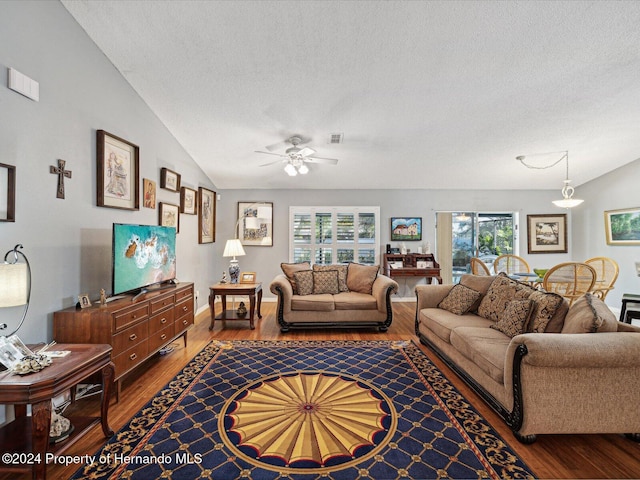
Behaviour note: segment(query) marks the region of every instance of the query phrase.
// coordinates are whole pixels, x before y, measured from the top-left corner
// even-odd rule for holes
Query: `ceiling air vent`
[[[329,144],[339,144],[343,142],[343,134],[341,133],[331,133],[329,139]]]

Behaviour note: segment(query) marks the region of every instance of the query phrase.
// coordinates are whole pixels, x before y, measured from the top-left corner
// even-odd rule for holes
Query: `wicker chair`
[[[586,263],[572,262],[565,262],[550,268],[544,277],[542,286],[545,291],[556,293],[566,298],[570,305],[578,298],[591,291],[596,283],[596,272],[594,268]]]
[[[619,272],[619,267],[616,261],[607,257],[595,257],[589,259],[584,262],[594,268],[596,272],[596,283],[594,287],[593,294],[604,300],[611,289],[614,289],[614,284],[617,279]]]
[[[508,275],[512,275],[518,273],[530,273],[530,268],[525,259],[519,256],[510,254],[505,254],[496,258],[494,262],[494,270],[496,274],[504,272]]]
[[[478,258],[474,257],[470,259],[471,273],[475,275],[486,276],[490,276],[491,274],[489,267],[481,260]]]

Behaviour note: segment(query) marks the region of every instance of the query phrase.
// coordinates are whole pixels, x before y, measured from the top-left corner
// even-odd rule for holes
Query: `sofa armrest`
[[[278,274],[272,281],[270,285],[270,291],[277,296],[279,304],[281,301],[282,303],[283,314],[289,313],[291,310],[291,305],[293,294],[293,289],[291,284],[287,278],[284,274]]]
[[[397,293],[399,287],[398,283],[389,277],[381,274],[378,274],[372,286],[372,294],[376,300],[378,312],[387,313],[387,293],[390,287],[391,289],[390,294]]]
[[[445,285],[435,284],[429,284],[425,285],[418,285],[415,287],[415,291],[417,299],[416,313],[425,308],[436,308],[438,304],[439,304],[454,286],[450,284]]]

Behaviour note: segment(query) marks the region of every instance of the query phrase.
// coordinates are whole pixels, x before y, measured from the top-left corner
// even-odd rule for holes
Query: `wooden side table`
[[[632,306],[628,311],[628,303],[635,304],[640,304],[640,294],[623,294],[622,299],[622,306],[619,321],[631,324],[633,318],[640,318],[640,314],[638,312],[638,306]],[[627,316],[630,321],[627,322]]]
[[[210,308],[211,322],[209,329],[213,331],[215,320],[248,320],[251,329],[255,329],[254,320],[254,315],[256,308],[256,295],[257,297],[257,314],[258,318],[262,318],[260,310],[263,292],[261,282],[255,283],[240,283],[236,284],[224,283],[217,283],[210,286],[209,304]],[[238,316],[237,312],[226,308],[226,295],[234,296],[237,295],[248,295],[250,300],[250,306],[249,310],[245,316]],[[216,296],[220,296],[222,305],[222,311],[219,315],[215,316],[215,300]]]
[[[29,374],[22,376],[5,371],[0,373],[0,404],[13,404],[16,417],[14,421],[0,428],[0,451],[4,454],[0,463],[0,471],[9,472],[23,472],[31,470],[33,479],[46,479],[47,453],[60,454],[69,447],[100,420],[105,437],[110,437],[114,434],[108,424],[108,411],[111,388],[114,376],[114,365],[111,361],[110,353],[112,349],[110,345],[100,344],[56,344],[56,350],[67,350],[71,352],[67,356],[53,359],[53,363],[39,372]],[[74,387],[87,377],[101,371],[102,382],[101,417],[68,417],[75,429],[67,440],[53,445],[48,444],[52,409],[51,399]],[[27,417],[27,405],[32,405],[32,415]]]

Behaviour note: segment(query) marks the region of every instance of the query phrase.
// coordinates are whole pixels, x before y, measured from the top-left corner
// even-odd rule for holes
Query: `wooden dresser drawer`
[[[150,353],[158,349],[171,340],[174,336],[174,326],[173,321],[169,326],[157,331],[150,331],[148,343],[148,348]]]
[[[175,316],[173,307],[161,312],[161,313],[151,316],[149,320],[149,333],[150,335],[155,332],[167,327],[169,325],[173,325]]]
[[[193,294],[193,289],[194,288],[190,287],[179,291],[175,293],[175,301],[178,302],[182,301],[182,300],[192,296]]]
[[[194,308],[193,301],[192,297],[188,298],[188,299],[176,304],[174,308],[174,314],[177,322],[177,320],[186,315],[193,317]]]
[[[120,310],[113,315],[114,321],[114,331],[119,331],[135,323],[148,318],[149,312],[149,302],[144,302],[146,303],[136,306],[134,306],[125,310]]]
[[[150,302],[151,308],[151,315],[152,315],[170,306],[173,306],[176,301],[173,294],[167,295],[157,299],[155,299]]]
[[[114,357],[147,339],[149,334],[148,325],[148,320],[146,320],[134,325],[121,332],[114,335],[112,343]]]
[[[115,367],[115,378],[118,378],[128,371],[136,366],[147,358],[148,354],[148,339],[145,339],[144,341],[115,357],[113,360]]]

